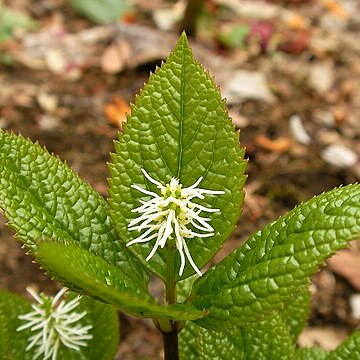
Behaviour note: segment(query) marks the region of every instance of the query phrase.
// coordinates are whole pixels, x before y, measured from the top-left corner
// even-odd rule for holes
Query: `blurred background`
[[[243,242],[253,232],[304,200],[337,186],[360,180],[360,0],[181,0],[177,1],[155,0],[0,0],[0,128],[21,133],[45,146],[64,160],[102,195],[107,196],[107,161],[115,139],[138,92],[149,76],[173,48],[181,31],[186,30],[195,54],[219,85],[235,127],[241,130],[241,142],[246,148],[249,164],[243,215],[236,230],[215,260],[220,259]],[[313,304],[309,322],[300,339],[301,346],[316,345],[331,350],[360,324],[360,243],[355,241],[350,248],[333,257],[312,280]],[[5,219],[0,215],[0,287],[24,294],[27,285],[52,293],[57,285],[46,278],[13,238],[13,233],[4,227]],[[122,340],[117,359],[161,359],[161,337],[148,322],[122,316]]]

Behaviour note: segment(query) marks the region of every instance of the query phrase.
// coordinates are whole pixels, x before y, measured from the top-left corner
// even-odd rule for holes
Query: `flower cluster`
[[[29,328],[34,334],[29,337],[26,351],[36,347],[35,354],[36,358],[57,360],[58,350],[62,346],[79,352],[81,346],[86,346],[88,341],[93,337],[89,332],[93,325],[82,326],[79,322],[86,314],[86,311],[78,312],[74,311],[79,305],[80,295],[68,302],[60,299],[68,289],[64,288],[57,293],[55,297],[50,297],[43,294],[38,294],[32,288],[27,288],[27,290],[37,302],[37,304],[32,304],[33,311],[26,314],[19,315],[20,320],[26,321],[26,323],[17,328],[17,331],[22,331]]]
[[[140,215],[129,222],[128,230],[132,231],[135,230],[139,232],[145,231],[139,236],[126,244],[129,246],[138,243],[144,243],[156,239],[152,250],[147,257],[146,262],[151,259],[159,247],[163,249],[169,237],[173,237],[180,255],[180,263],[179,275],[182,276],[185,266],[185,256],[195,271],[201,276],[201,272],[193,260],[186,243],[185,239],[189,238],[200,237],[202,238],[214,236],[214,229],[209,223],[211,219],[200,215],[203,212],[213,213],[221,210],[208,208],[192,201],[194,198],[204,199],[204,195],[219,195],[225,193],[222,191],[217,191],[202,189],[197,187],[201,182],[203,178],[201,177],[190,187],[185,188],[180,184],[178,179],[172,178],[169,184],[163,185],[154,179],[143,169],[141,169],[146,179],[155,185],[160,190],[160,194],[146,190],[136,185],[132,185],[133,188],[144,194],[153,197],[147,201],[140,200],[141,205],[131,211]]]

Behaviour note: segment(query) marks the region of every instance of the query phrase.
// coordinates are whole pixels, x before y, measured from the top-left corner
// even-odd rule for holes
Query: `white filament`
[[[79,322],[86,314],[86,311],[78,312],[74,311],[79,305],[80,295],[68,302],[59,301],[67,289],[63,288],[52,298],[36,292],[32,288],[27,288],[27,290],[37,302],[37,304],[32,304],[33,311],[17,316],[21,320],[26,321],[26,323],[18,327],[16,331],[22,331],[28,328],[33,333],[28,340],[28,344],[25,350],[27,351],[36,347],[35,354],[36,358],[56,360],[61,346],[77,351],[79,351],[81,346],[86,346],[88,341],[93,337],[89,332],[93,325],[82,326]]]
[[[210,218],[202,217],[200,212],[205,212],[212,213],[220,211],[219,209],[211,209],[190,201],[195,198],[204,199],[204,194],[209,195],[219,195],[224,194],[224,191],[216,191],[198,188],[203,178],[201,176],[191,187],[183,188],[178,179],[172,178],[170,182],[164,186],[158,181],[154,179],[143,169],[141,169],[146,179],[153,184],[160,190],[160,194],[146,190],[136,185],[132,185],[133,188],[148,196],[153,196],[150,200],[146,201],[140,200],[141,205],[131,211],[140,215],[129,222],[128,229],[132,231],[144,232],[134,239],[127,243],[127,247],[137,243],[144,243],[156,239],[153,248],[147,257],[146,261],[150,260],[156,252],[159,247],[163,249],[169,238],[173,237],[180,255],[180,263],[179,276],[183,274],[187,258],[193,269],[201,276],[201,272],[195,263],[190,253],[187,245],[185,239],[190,238],[199,237],[204,238],[214,236],[214,231],[213,227],[209,225]],[[195,232],[193,229],[201,230],[203,233]]]

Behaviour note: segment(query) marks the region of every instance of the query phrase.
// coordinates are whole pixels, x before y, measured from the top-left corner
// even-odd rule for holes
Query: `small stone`
[[[327,147],[322,151],[321,155],[324,160],[328,163],[337,167],[344,168],[350,167],[356,164],[358,160],[357,154],[348,148],[343,145],[339,144],[332,144]]]
[[[360,319],[360,294],[352,294],[349,299],[352,316],[356,319]]]
[[[55,48],[51,48],[46,52],[45,57],[45,61],[48,69],[53,73],[59,75],[64,73],[66,69],[67,65],[67,61],[66,60],[65,55],[62,50]]]
[[[45,92],[42,92],[38,94],[37,99],[39,105],[44,111],[52,113],[55,112],[58,106],[58,100],[56,96]]]
[[[272,103],[275,101],[275,97],[270,90],[264,73],[256,71],[239,70],[233,74],[231,78],[226,85],[223,90],[224,96],[228,100],[228,104],[235,104],[250,99]]]
[[[311,142],[311,139],[303,124],[301,119],[299,115],[294,115],[289,118],[289,122],[290,130],[293,136],[298,142],[302,144],[307,145]]]
[[[321,95],[323,95],[328,92],[329,92],[333,85],[334,81],[334,71],[332,62],[326,61],[321,61],[311,66],[309,74],[309,85]]]
[[[50,115],[42,115],[39,119],[38,121],[39,127],[41,130],[48,131],[54,131],[59,126],[59,122],[58,118],[55,117]]]

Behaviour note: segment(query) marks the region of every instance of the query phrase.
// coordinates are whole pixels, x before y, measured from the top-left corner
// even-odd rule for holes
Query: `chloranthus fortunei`
[[[0,356],[23,359],[39,356],[61,359],[112,360],[118,344],[116,308],[136,317],[151,318],[163,335],[165,359],[205,360],[219,358],[226,360],[247,358],[297,360],[305,359],[360,360],[360,331],[356,332],[333,352],[326,352],[320,349],[296,349],[296,340],[306,322],[310,306],[309,279],[332,254],[360,236],[360,184],[341,187],[312,198],[255,233],[241,246],[205,272],[200,272],[221,248],[238,221],[244,197],[245,169],[244,151],[239,144],[239,133],[234,129],[219,91],[211,77],[194,58],[184,33],[170,56],[151,76],[132,106],[130,115],[117,141],[110,162],[109,201],[105,200],[57,158],[25,138],[0,130],[0,205],[17,235],[44,269],[67,287],[84,295],[78,300],[84,308],[60,306],[38,295],[38,303],[32,308],[26,301],[0,291],[0,344]],[[163,298],[155,298],[149,291],[150,277],[158,276],[164,284]],[[54,326],[65,312],[68,316],[59,328]]]
[[[219,209],[209,208],[192,201],[194,199],[204,199],[204,195],[222,195],[225,191],[219,191],[203,189],[198,187],[204,177],[201,177],[191,186],[184,188],[174,176],[168,184],[163,185],[148,174],[145,169],[141,169],[146,179],[156,186],[159,190],[160,194],[145,189],[136,185],[132,185],[133,188],[148,196],[153,198],[147,201],[140,200],[141,205],[131,211],[140,215],[138,217],[130,221],[128,229],[140,232],[145,230],[142,234],[128,243],[127,246],[137,243],[143,243],[156,239],[153,248],[147,257],[146,262],[152,258],[159,246],[163,249],[169,240],[175,240],[176,247],[180,255],[181,263],[178,275],[182,276],[185,266],[185,255],[194,270],[201,276],[202,274],[196,265],[189,251],[186,241],[195,237],[204,238],[214,236],[214,229],[209,223],[212,219],[201,216],[202,211],[210,213],[221,211]]]
[[[29,328],[33,334],[28,338],[28,344],[25,351],[35,348],[35,358],[56,360],[60,348],[65,347],[74,350],[79,351],[81,347],[85,347],[87,343],[93,336],[90,332],[92,325],[82,325],[81,320],[86,316],[86,311],[79,312],[75,310],[79,305],[80,295],[67,302],[61,299],[67,289],[63,288],[53,298],[42,293],[38,294],[33,288],[27,288],[27,290],[38,303],[31,305],[33,311],[25,314],[21,314],[17,317],[25,323],[17,328],[17,331],[22,331]]]

